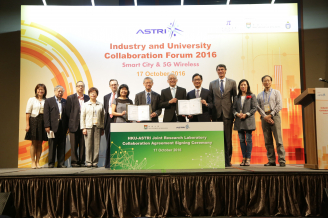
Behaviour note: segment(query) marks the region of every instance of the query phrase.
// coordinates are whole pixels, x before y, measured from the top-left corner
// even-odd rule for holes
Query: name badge
[[[39,113],[42,114],[44,113],[44,108],[40,108],[40,109]]]
[[[265,112],[270,112],[271,111],[270,106],[269,104],[265,104],[264,107]]]
[[[97,123],[97,117],[93,117],[93,125],[96,125]]]

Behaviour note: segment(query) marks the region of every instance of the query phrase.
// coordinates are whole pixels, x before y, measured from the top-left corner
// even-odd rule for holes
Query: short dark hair
[[[91,87],[88,91],[88,96],[91,92],[96,91],[98,97],[99,93],[99,92],[97,88],[95,87]]]
[[[239,83],[238,88],[238,96],[241,96],[242,94],[242,90],[241,92],[240,86],[242,82],[246,82],[247,86],[246,96],[247,95],[251,95],[252,93],[250,89],[250,87],[249,83],[246,79],[242,79]]]
[[[224,69],[227,70],[226,65],[222,64],[218,64],[220,65],[217,65],[216,70],[220,67],[226,68]]]
[[[43,84],[37,84],[35,88],[35,97],[38,97],[37,92],[37,91],[39,88],[43,88],[45,91],[44,96],[43,94],[43,99],[45,99],[47,94],[47,90],[45,85]]]
[[[82,82],[85,87],[85,85],[83,81],[77,81],[76,83],[76,87],[78,83]]]
[[[202,79],[200,80],[203,80],[202,75],[201,75],[197,73],[195,73],[192,77],[192,82],[194,79],[194,77],[198,76]]]
[[[264,75],[266,76],[263,76],[261,80],[262,80],[262,83],[265,77],[269,77],[271,80],[272,82],[272,77],[268,75]]]
[[[110,79],[109,84],[110,86],[110,82],[115,81],[116,81],[118,85],[118,81],[115,79]]]
[[[129,91],[129,87],[125,84],[123,84],[119,86],[118,92],[117,96],[120,97],[120,92],[122,88],[126,88],[127,90],[127,97],[126,95],[127,99],[130,93]]]

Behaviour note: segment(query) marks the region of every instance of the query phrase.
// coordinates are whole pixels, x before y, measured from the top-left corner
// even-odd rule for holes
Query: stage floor
[[[177,170],[112,170],[103,167],[95,168],[89,168],[85,167],[77,168],[43,168],[39,169],[23,168],[0,168],[0,177],[8,177],[31,176],[85,176],[100,175],[105,176],[118,175],[122,175],[126,174],[128,175],[135,174],[139,175],[146,174],[209,174],[292,174],[328,174],[328,170],[315,170],[304,168],[303,165],[286,165],[286,167],[265,167],[262,165],[252,165],[248,167],[242,167],[238,165],[233,165],[232,167],[223,169],[199,169]]]

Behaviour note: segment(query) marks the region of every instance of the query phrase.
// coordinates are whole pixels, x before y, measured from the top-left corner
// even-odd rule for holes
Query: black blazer
[[[153,91],[151,91],[151,106],[152,112],[156,112],[158,116],[157,116],[153,118],[152,117],[152,122],[160,122],[158,121],[158,117],[160,114],[161,116],[162,109],[160,106],[160,95],[157,93]],[[135,99],[135,105],[146,105],[146,95],[145,91],[139,92],[141,93],[136,94]]]
[[[50,127],[50,131],[51,130],[55,133],[57,132],[59,124],[60,115],[59,110],[55,97],[50,97],[52,98],[48,98],[45,100],[44,109],[44,126],[45,128]],[[64,130],[65,134],[67,131],[68,121],[66,113],[66,106],[67,102],[66,99],[62,98],[61,100],[62,104],[62,126]]]
[[[202,88],[201,91],[200,96],[202,100],[206,100],[208,107],[207,106],[203,104],[202,106],[203,114],[198,115],[194,115],[192,119],[189,119],[190,122],[209,122],[211,121],[210,117],[211,113],[211,110],[213,106],[212,100],[212,96],[209,90],[207,89]],[[187,100],[196,98],[195,88],[193,90],[187,93]]]
[[[104,101],[103,103],[105,112],[104,127],[105,129],[107,125],[107,121],[109,116],[109,110],[111,110],[111,108],[109,108],[109,101],[111,97],[112,93],[110,93],[104,96]],[[112,118],[113,120],[115,119],[113,118]],[[115,98],[117,97],[116,95]]]
[[[73,133],[77,131],[79,129],[80,121],[80,104],[78,98],[77,93],[76,93],[67,97],[66,112],[66,116],[67,114],[69,124],[68,125],[69,131]],[[84,94],[84,102],[86,102],[90,100],[89,96]],[[81,106],[82,108],[82,105]]]
[[[161,108],[165,108],[163,122],[170,122],[173,118],[174,115],[175,117],[176,109],[176,103],[170,104],[169,105],[169,101],[173,98],[171,92],[171,87],[169,87],[167,88],[162,90],[161,93],[160,100],[160,104]],[[177,86],[176,95],[175,97],[179,100],[182,100],[187,99],[186,94],[186,89],[185,89],[181,87]],[[185,117],[179,116],[177,118],[179,122],[186,122],[186,121]]]

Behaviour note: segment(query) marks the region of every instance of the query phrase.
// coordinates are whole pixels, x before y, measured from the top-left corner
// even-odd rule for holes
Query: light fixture
[[[181,6],[185,5],[184,4],[184,0],[181,0]]]
[[[271,3],[272,4],[276,3],[275,2],[275,0],[272,0]]]
[[[47,6],[46,0],[42,0],[45,7],[46,6]]]
[[[134,0],[134,3],[136,7],[137,5],[137,0]]]
[[[225,4],[229,5],[230,4],[230,0],[227,0],[227,3]]]
[[[94,0],[91,0],[92,7],[93,6],[95,6],[95,4]]]

